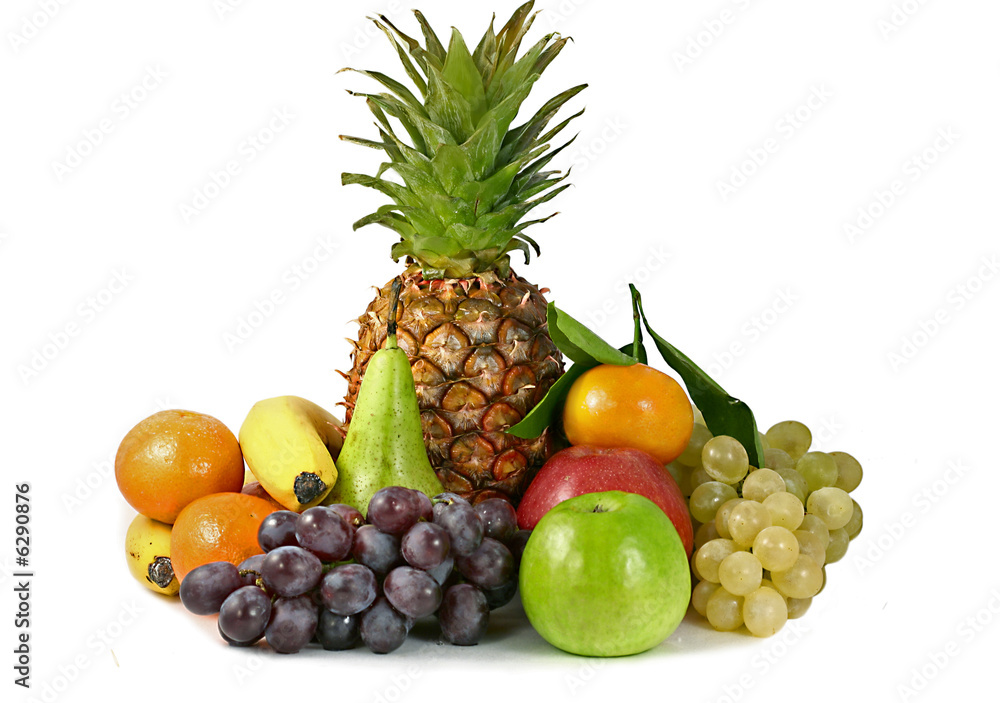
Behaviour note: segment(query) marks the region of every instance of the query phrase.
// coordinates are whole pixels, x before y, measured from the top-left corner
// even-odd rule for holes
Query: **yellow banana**
[[[319,504],[330,491],[336,481],[338,472],[334,461],[342,446],[341,420],[314,403],[296,396],[281,396],[257,402],[250,410],[240,429],[239,440],[244,458],[254,476],[271,496],[289,510],[299,512]]]
[[[171,526],[142,515],[137,515],[128,528],[125,541],[126,555],[129,570],[135,579],[154,592],[170,596],[178,595],[180,584],[174,573],[170,559]]]

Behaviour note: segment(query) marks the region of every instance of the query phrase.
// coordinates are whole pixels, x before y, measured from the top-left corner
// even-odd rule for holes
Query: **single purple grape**
[[[421,505],[415,491],[401,486],[391,486],[378,490],[369,501],[367,519],[368,523],[376,526],[381,531],[401,537],[411,526],[417,523],[421,516]]]
[[[506,500],[502,498],[489,498],[478,503],[473,507],[482,520],[484,527],[484,536],[492,538],[505,543],[512,537],[517,530],[517,515],[512,505]]]
[[[261,566],[261,581],[267,589],[279,596],[289,598],[306,593],[316,587],[322,575],[322,564],[317,556],[302,548],[295,546],[283,546],[273,550],[266,555]]]
[[[265,517],[258,530],[258,542],[263,551],[268,552],[282,546],[297,546],[295,532],[297,523],[299,519],[299,514],[288,510],[278,510]]]
[[[489,620],[489,609],[486,596],[475,586],[466,583],[451,586],[444,594],[438,616],[442,634],[446,640],[453,644],[466,646],[477,644],[486,633]]]
[[[322,605],[331,612],[340,615],[354,615],[369,607],[376,598],[378,586],[375,576],[371,569],[361,564],[354,563],[337,566],[324,575],[320,587],[320,597]]]
[[[379,653],[388,653],[398,648],[404,643],[409,631],[409,625],[405,616],[393,608],[385,596],[380,596],[371,607],[362,614],[360,620],[360,634],[362,639],[372,652]]]
[[[444,588],[454,574],[454,557],[450,555],[439,565],[431,569],[426,570],[438,584]]]
[[[456,560],[456,565],[462,575],[471,582],[484,589],[492,589],[503,585],[512,579],[515,574],[513,557],[510,551],[500,542],[491,538],[484,538],[478,549],[469,556],[459,556]]]
[[[337,615],[327,610],[321,610],[319,617],[319,621],[316,633],[317,640],[325,650],[338,651],[353,648],[360,639],[360,615]]]
[[[352,550],[352,554],[356,562],[365,565],[378,575],[383,575],[404,562],[400,552],[400,538],[383,532],[373,525],[364,525],[358,529],[355,535]]]
[[[407,563],[416,568],[429,571],[440,565],[448,557],[450,549],[450,539],[446,530],[439,525],[428,522],[418,522],[402,537],[400,550]]]
[[[306,646],[312,639],[317,629],[319,617],[319,609],[308,594],[290,598],[279,598],[273,603],[271,618],[265,630],[265,637],[268,643],[277,653],[294,653]]]
[[[230,562],[219,561],[201,565],[190,571],[182,580],[179,593],[181,601],[188,610],[199,615],[205,615],[218,613],[223,601],[233,592],[245,584],[240,576],[238,568]]]
[[[469,502],[456,493],[450,492],[445,492],[436,495],[432,499],[432,521],[437,522],[437,517],[439,513],[447,508],[451,505],[457,502],[469,505]]]
[[[420,491],[414,490],[415,496],[419,505],[421,519],[429,522],[433,520],[433,504],[430,498],[424,493]]]
[[[384,594],[394,608],[408,617],[418,618],[433,614],[441,603],[442,594],[440,586],[429,573],[407,566],[399,566],[387,575],[383,584]]]
[[[271,598],[258,586],[244,586],[232,593],[223,603],[220,609],[218,623],[221,632],[236,642],[254,642],[262,636],[271,616]]]
[[[446,530],[450,538],[451,552],[458,557],[470,555],[479,547],[484,535],[484,527],[481,519],[473,507],[466,502],[460,502],[456,501],[437,511],[433,522]]]
[[[299,516],[295,531],[296,540],[300,546],[316,555],[321,561],[330,562],[342,560],[350,553],[354,531],[338,513],[324,506],[317,506],[306,510]]]

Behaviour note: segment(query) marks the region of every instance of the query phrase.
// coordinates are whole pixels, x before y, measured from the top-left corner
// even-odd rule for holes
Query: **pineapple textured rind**
[[[503,431],[521,420],[563,372],[562,355],[549,338],[545,321],[546,304],[541,290],[512,273],[506,280],[426,280],[414,273],[405,279],[397,323],[397,342],[411,360],[428,457],[445,489],[476,499],[504,497],[516,505],[525,488],[552,451],[552,434],[548,431],[536,438],[520,439]],[[353,367],[347,376],[346,418],[349,423],[368,359],[385,344],[391,281],[384,286],[359,320],[359,338],[352,353]]]

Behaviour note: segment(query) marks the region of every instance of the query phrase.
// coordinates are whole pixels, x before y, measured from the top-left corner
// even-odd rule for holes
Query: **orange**
[[[115,474],[120,491],[128,503],[138,512],[157,521],[172,524],[185,506],[202,496],[225,491],[239,492],[243,484],[244,466],[241,449],[235,436],[222,422],[206,414],[181,410],[164,410],[144,419],[128,432],[120,444],[115,461]]]
[[[172,528],[170,555],[175,575],[182,581],[186,574],[200,565],[217,561],[228,561],[237,565],[247,558],[263,551],[258,544],[257,535],[260,525],[266,516],[275,511],[275,507],[264,499],[240,493],[216,493],[196,499],[182,510]]]
[[[572,385],[567,395],[563,411],[563,424],[566,435],[572,445],[589,445],[606,448],[630,447],[647,452],[664,465],[677,458],[687,445],[693,430],[693,413],[691,404],[681,385],[669,375],[643,364],[637,363],[631,366],[599,365],[583,373]]]

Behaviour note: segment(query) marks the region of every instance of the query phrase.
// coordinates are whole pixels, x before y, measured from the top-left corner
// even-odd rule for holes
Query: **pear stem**
[[[387,322],[387,335],[386,348],[397,348],[397,314],[402,284],[401,278],[397,277],[393,282],[391,290],[390,301],[390,311],[389,318]]]

